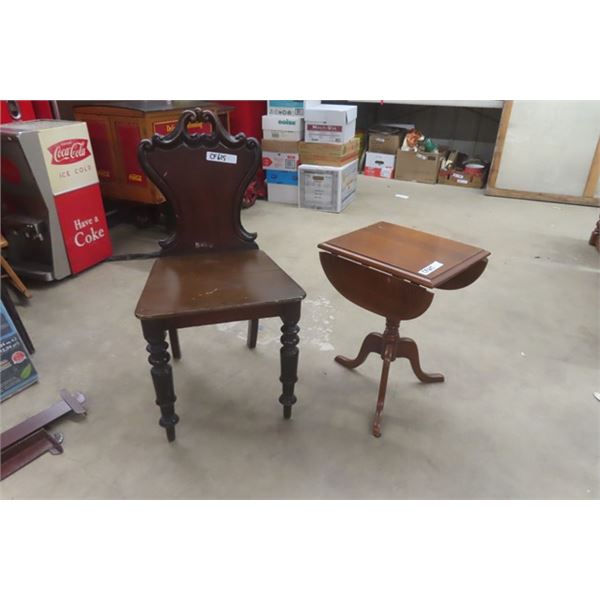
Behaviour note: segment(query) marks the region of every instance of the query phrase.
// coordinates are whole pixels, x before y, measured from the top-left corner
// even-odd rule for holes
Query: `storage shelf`
[[[460,107],[481,108],[495,108],[500,109],[503,107],[504,101],[500,100],[383,100],[384,104],[400,104],[419,105],[442,106]],[[380,103],[380,100],[349,100],[349,102],[359,102]]]

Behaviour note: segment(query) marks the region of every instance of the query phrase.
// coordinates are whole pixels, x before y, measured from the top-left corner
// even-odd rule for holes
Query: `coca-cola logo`
[[[64,140],[48,147],[47,149],[50,153],[52,157],[51,164],[59,165],[70,164],[80,161],[92,155],[88,148],[88,140],[84,138],[74,139]]]

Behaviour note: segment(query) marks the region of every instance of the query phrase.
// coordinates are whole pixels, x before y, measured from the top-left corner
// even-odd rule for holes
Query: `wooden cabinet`
[[[200,107],[211,110],[217,114],[225,126],[229,131],[229,115],[233,108],[210,102],[131,101],[133,102],[112,102],[101,105],[79,105],[74,108],[74,119],[87,122],[102,193],[105,198],[125,200],[147,204],[161,204],[165,199],[158,190],[147,178],[140,167],[137,157],[137,148],[141,139],[151,137],[154,133],[164,135],[173,130],[182,111],[188,108]],[[194,132],[211,132],[210,123],[192,123],[189,129]]]

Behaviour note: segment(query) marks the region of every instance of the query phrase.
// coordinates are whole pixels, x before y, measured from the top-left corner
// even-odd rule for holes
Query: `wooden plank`
[[[61,390],[60,393],[62,399],[44,410],[32,416],[0,434],[0,449],[3,451],[20,440],[45,427],[54,421],[73,411],[72,405],[77,404],[83,405],[85,401],[84,395],[79,392],[72,394],[65,390]],[[79,414],[85,414],[85,410],[82,405],[76,412]],[[70,396],[69,402],[65,401],[65,394]]]
[[[503,107],[501,116],[499,126],[492,162],[488,179],[488,187],[495,188],[503,151],[506,136],[509,124],[513,105],[513,101],[505,101]]]
[[[600,178],[600,137],[599,137],[590,168],[586,184],[584,189],[583,196],[586,198],[593,198]]]
[[[600,206],[600,198],[594,197],[588,197],[545,193],[541,193],[513,190],[497,188],[488,186],[485,192],[486,195],[511,198],[551,202],[556,202],[589,206]]]

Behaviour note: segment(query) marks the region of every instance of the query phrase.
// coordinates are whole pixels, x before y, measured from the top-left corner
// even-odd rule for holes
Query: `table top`
[[[125,109],[137,111],[143,113],[160,112],[198,108],[216,110],[220,113],[224,113],[233,111],[233,107],[220,104],[213,101],[182,101],[178,100],[174,101],[156,100],[141,101],[123,100],[121,101],[98,101],[86,102],[84,101],[76,103],[75,108],[83,107],[88,108],[96,106],[101,107],[109,107],[117,109]]]
[[[409,228],[385,222],[379,222],[317,245],[321,249],[392,275],[397,276],[428,288],[438,287],[473,265],[489,256],[490,252],[480,248]]]

